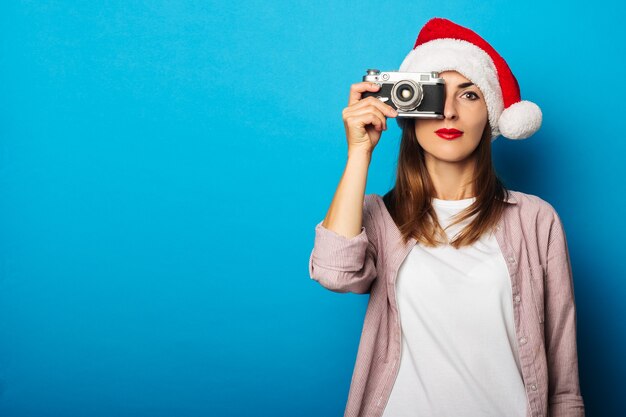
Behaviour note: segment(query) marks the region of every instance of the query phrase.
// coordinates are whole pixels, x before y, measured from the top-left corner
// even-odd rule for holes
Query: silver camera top
[[[363,81],[378,83],[383,82],[395,82],[410,79],[421,83],[440,84],[445,84],[444,80],[439,77],[439,72],[400,72],[390,71],[382,72],[377,69],[367,69],[367,75],[363,76]]]

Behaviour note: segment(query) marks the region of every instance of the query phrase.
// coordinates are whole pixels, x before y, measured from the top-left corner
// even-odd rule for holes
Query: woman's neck
[[[475,193],[473,179],[475,164],[474,160],[468,159],[458,162],[451,162],[427,158],[426,163],[427,168],[435,189],[435,197],[442,200],[460,200],[474,197]]]

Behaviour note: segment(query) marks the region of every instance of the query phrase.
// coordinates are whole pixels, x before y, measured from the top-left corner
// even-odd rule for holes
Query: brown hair
[[[487,123],[480,142],[471,157],[475,157],[476,167],[473,182],[476,199],[472,204],[454,217],[451,225],[458,223],[476,214],[475,218],[450,243],[438,221],[436,213],[431,203],[431,198],[436,197],[434,186],[425,164],[424,149],[420,146],[415,133],[415,119],[398,119],[402,132],[395,186],[383,197],[388,210],[401,233],[406,244],[411,236],[421,243],[432,248],[445,243],[457,248],[474,243],[486,232],[496,226],[505,207],[508,191],[498,177],[492,163],[491,150],[491,128]]]

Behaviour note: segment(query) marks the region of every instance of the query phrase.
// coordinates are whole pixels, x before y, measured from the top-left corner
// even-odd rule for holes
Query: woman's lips
[[[445,133],[435,132],[438,136],[442,138],[447,140],[451,140],[461,136],[463,134],[461,133]]]
[[[445,129],[444,128],[437,130],[435,133],[442,138],[447,140],[451,140],[456,138],[462,135],[464,133],[463,132],[456,129]]]

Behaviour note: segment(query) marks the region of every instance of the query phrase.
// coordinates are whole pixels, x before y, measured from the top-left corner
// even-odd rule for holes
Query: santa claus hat
[[[399,72],[442,72],[448,70],[458,71],[475,84],[481,91],[485,98],[492,135],[492,142],[499,134],[509,139],[521,139],[528,138],[540,128],[542,120],[541,109],[534,103],[521,99],[519,86],[517,81],[506,62],[490,44],[473,31],[443,18],[432,18],[424,26],[419,33],[413,50],[409,52],[399,68]]]

